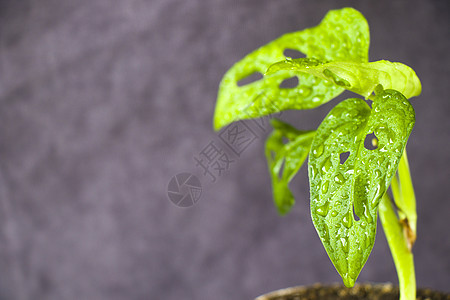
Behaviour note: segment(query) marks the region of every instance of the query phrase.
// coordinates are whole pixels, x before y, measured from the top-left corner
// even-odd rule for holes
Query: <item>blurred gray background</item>
[[[66,1],[54,0],[0,0],[0,299],[249,299],[272,290],[302,284],[342,282],[318,239],[310,218],[306,168],[302,168],[291,184],[298,203],[287,217],[279,218],[272,203],[270,182],[263,151],[268,128],[254,128],[258,136],[215,182],[198,167],[194,159],[211,141],[226,150],[218,134],[211,129],[218,83],[228,68],[247,53],[286,32],[295,31],[318,24],[328,10],[348,6],[358,9],[367,17],[371,30],[370,60],[386,59],[403,62],[414,68],[423,82],[423,94],[412,100],[418,119],[407,147],[418,203],[418,240],[414,248],[418,285],[450,292],[450,183],[450,105],[449,101],[450,59],[450,1],[397,0],[393,1],[325,1],[125,0],[121,1],[91,0]],[[375,246],[358,282],[397,282],[394,265],[380,226]],[[203,189],[199,202],[189,208],[179,208],[168,200],[167,187],[171,177],[181,172],[191,172],[200,179]],[[314,110],[283,113],[282,118],[303,129],[314,129],[339,99]]]

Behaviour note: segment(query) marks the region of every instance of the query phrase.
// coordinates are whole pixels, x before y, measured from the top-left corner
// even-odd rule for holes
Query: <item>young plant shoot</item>
[[[272,180],[274,202],[281,215],[287,214],[295,202],[288,185],[308,157],[308,171],[310,186],[310,203],[312,220],[325,249],[347,287],[353,286],[374,245],[378,212],[393,256],[399,278],[401,300],[414,299],[416,290],[413,260],[411,249],[416,237],[416,221],[415,200],[405,148],[415,121],[415,112],[408,99],[421,94],[421,83],[413,70],[404,64],[386,61],[369,62],[368,55],[370,37],[368,24],[362,14],[351,8],[330,11],[318,26],[298,32],[288,33],[249,54],[226,73],[220,85],[214,119],[214,128],[218,130],[234,121],[265,116],[288,109],[313,109],[333,99],[347,89],[363,97],[344,100],[332,109],[316,130],[301,131],[279,120],[272,119],[273,132],[266,141],[266,155]],[[255,73],[265,74],[262,79],[240,86],[237,82]],[[292,88],[279,87],[283,81],[296,76],[300,84]],[[295,59],[285,56],[286,50],[297,50],[307,57]],[[396,208],[386,193],[390,186]]]

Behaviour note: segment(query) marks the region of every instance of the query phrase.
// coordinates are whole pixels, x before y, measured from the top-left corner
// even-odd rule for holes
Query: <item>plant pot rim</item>
[[[335,283],[327,284],[316,283],[312,285],[298,286],[286,288],[264,294],[256,298],[255,300],[269,300],[320,299],[323,297],[329,297],[326,299],[367,299],[368,294],[376,296],[372,299],[391,299],[386,297],[397,297],[392,299],[398,299],[399,288],[391,283],[356,283],[353,288],[348,288],[341,284]],[[434,291],[430,289],[422,289],[418,288],[416,299],[431,300],[450,300],[450,294]]]

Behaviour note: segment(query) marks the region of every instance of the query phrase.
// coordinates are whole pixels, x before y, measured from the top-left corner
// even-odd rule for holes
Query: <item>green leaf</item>
[[[415,121],[414,111],[408,100],[399,92],[392,90],[385,90],[375,96],[372,109],[361,99],[347,99],[333,108],[319,127],[313,141],[309,158],[309,171],[311,202],[311,212],[314,225],[331,260],[343,279],[346,286],[352,287],[373,247],[376,229],[377,209],[380,200],[387,189],[397,169],[402,153]],[[378,140],[376,149],[370,150],[365,147],[365,141],[372,132]],[[349,152],[347,160],[341,164],[341,154]],[[354,211],[358,219],[354,217]]]
[[[266,154],[269,170],[271,174],[273,194],[274,202],[278,210],[279,214],[284,215],[289,212],[295,202],[292,194],[288,186],[289,183],[298,171],[305,160],[309,152],[312,140],[316,131],[299,131],[290,125],[276,119],[272,119],[271,123],[274,128],[274,130],[268,138],[266,142]],[[284,139],[287,140],[286,144]]]
[[[308,109],[316,107],[332,99],[341,93],[344,89],[320,78],[305,73],[295,74],[289,71],[278,72],[243,86],[238,86],[239,81],[255,73],[263,74],[271,64],[286,58],[283,52],[287,49],[297,50],[309,57],[327,61],[332,60],[350,60],[360,62],[368,62],[369,32],[367,22],[360,12],[350,8],[330,11],[318,26],[298,32],[288,33],[249,54],[243,59],[230,68],[224,76],[220,85],[214,119],[214,128],[218,130],[231,122],[243,119],[255,118],[288,109]],[[297,75],[299,82],[298,86],[294,88],[280,88],[279,85],[286,79]]]
[[[300,59],[289,60],[289,59],[273,64],[267,71],[268,75],[275,74],[279,72],[293,71],[299,74],[307,73],[328,80],[336,85],[354,92],[363,96],[367,99],[372,93],[377,85],[381,84],[384,89],[393,89],[398,91],[403,94],[406,98],[417,96],[421,93],[421,84],[419,79],[413,69],[403,64],[396,62],[391,62],[384,60],[373,62],[333,61],[334,62],[322,62],[315,59]]]

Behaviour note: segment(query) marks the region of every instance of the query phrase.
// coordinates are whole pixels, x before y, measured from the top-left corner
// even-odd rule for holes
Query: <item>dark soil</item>
[[[259,297],[255,300],[333,300],[337,299],[348,300],[361,300],[365,299],[370,300],[399,300],[399,292],[398,288],[390,284],[379,284],[375,285],[365,284],[357,284],[352,288],[347,288],[341,285],[324,285],[316,284],[312,286],[290,288],[273,292]],[[450,294],[446,294],[426,289],[419,289],[417,292],[416,299],[421,300],[450,300]]]

